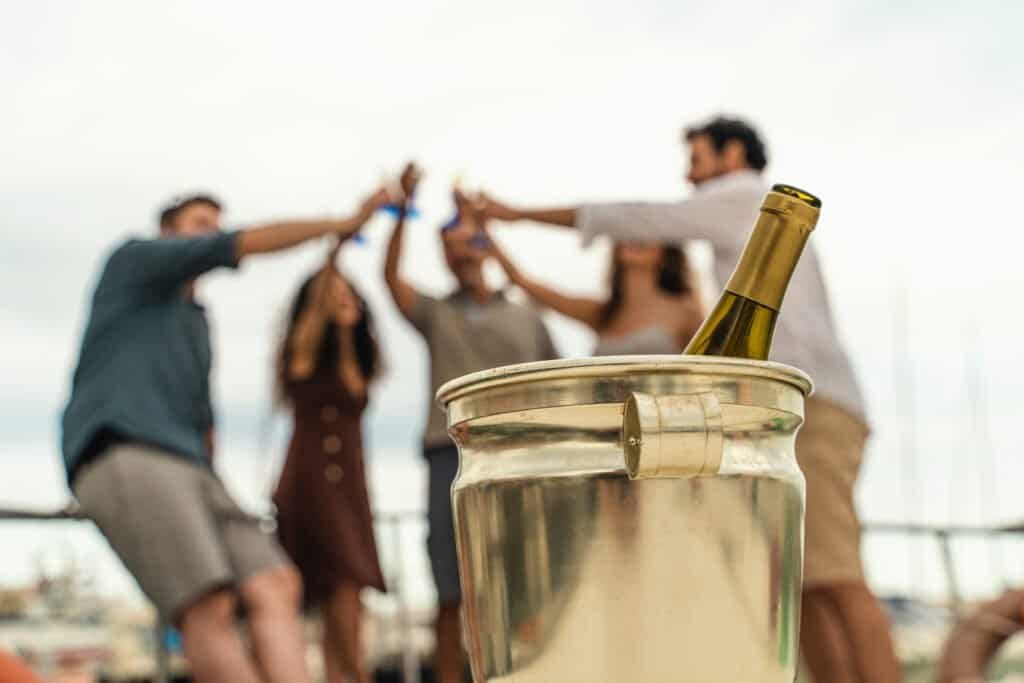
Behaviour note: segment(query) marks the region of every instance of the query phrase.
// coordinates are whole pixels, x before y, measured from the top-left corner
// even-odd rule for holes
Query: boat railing
[[[424,525],[424,516],[421,511],[375,512],[375,521],[383,545],[382,550],[396,560],[385,563],[389,593],[394,603],[394,625],[401,638],[401,670],[403,683],[420,683],[420,661],[414,645],[414,628],[405,563],[401,561],[403,554],[403,530],[411,524]],[[997,525],[993,526],[937,525],[905,523],[875,522],[864,524],[864,531],[871,535],[890,535],[930,537],[937,543],[945,584],[946,602],[955,616],[960,614],[964,601],[953,548],[954,539],[965,537],[994,539],[1024,535],[1024,524]],[[50,511],[0,507],[0,522],[80,522],[89,521],[72,502],[64,508]],[[171,680],[170,657],[165,636],[169,625],[159,620],[155,626],[155,643],[156,683],[167,683]]]
[[[374,519],[384,554],[397,560],[383,564],[389,594],[394,606],[394,626],[401,640],[401,656],[400,669],[403,683],[419,683],[421,666],[414,642],[415,627],[408,587],[409,583],[405,565],[401,560],[403,553],[403,531],[411,525],[425,525],[425,515],[419,510],[375,512]],[[76,503],[72,502],[59,510],[37,510],[9,507],[0,507],[0,522],[88,522]],[[155,661],[154,683],[168,683],[172,680],[171,657],[166,636],[171,626],[158,617],[154,625]]]

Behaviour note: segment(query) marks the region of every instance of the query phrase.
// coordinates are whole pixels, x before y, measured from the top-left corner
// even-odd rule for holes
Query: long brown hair
[[[692,293],[688,260],[685,253],[679,245],[673,244],[661,244],[662,257],[657,276],[657,285],[660,290],[672,296],[688,295]],[[610,282],[610,296],[602,308],[599,320],[601,327],[608,325],[622,307],[624,300],[624,267],[618,260],[616,252],[613,248]]]
[[[291,384],[288,372],[292,356],[289,340],[300,317],[311,299],[313,284],[320,273],[316,272],[308,277],[301,285],[291,305],[283,336],[278,349],[276,367],[276,392],[280,400],[287,402],[291,399]],[[357,361],[361,372],[367,384],[375,378],[380,368],[380,351],[370,310],[360,292],[349,281],[349,286],[359,306],[362,315],[352,331]],[[315,357],[314,377],[332,375],[338,377],[341,336],[341,327],[334,320],[327,320]]]

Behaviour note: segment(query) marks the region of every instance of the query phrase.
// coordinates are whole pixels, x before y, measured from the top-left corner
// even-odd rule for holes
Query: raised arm
[[[494,240],[490,238],[490,251],[506,273],[510,281],[522,289],[537,303],[585,324],[595,330],[599,327],[603,302],[587,298],[567,296],[541,284],[523,274]]]
[[[104,272],[103,281],[107,286],[126,286],[150,288],[160,291],[174,290],[203,274],[218,267],[235,267],[243,257],[251,254],[271,252],[289,248],[307,240],[331,234],[337,235],[343,239],[349,237],[362,226],[375,209],[386,201],[386,194],[379,190],[366,199],[355,215],[343,220],[295,221],[280,222],[234,232],[216,232],[193,236],[168,236],[158,239],[134,240],[128,242],[112,255]]]
[[[360,229],[376,209],[388,202],[387,192],[379,189],[364,201],[355,215],[346,220],[303,223],[298,222],[270,225],[244,232],[239,235],[238,252],[249,247],[251,253],[262,253],[284,249],[316,236],[316,230],[323,226],[317,223],[332,223],[330,232],[337,234],[335,242],[328,250],[325,262],[312,284],[310,301],[296,322],[291,337],[287,340],[291,353],[289,366],[286,370],[291,379],[304,379],[310,377],[315,370],[317,350],[325,330],[330,313],[327,296],[330,275],[335,272],[337,255],[343,243]],[[242,237],[249,237],[244,243]]]
[[[378,190],[362,202],[356,213],[351,217],[339,220],[293,221],[278,222],[240,231],[236,241],[236,255],[239,259],[248,255],[273,252],[290,248],[308,240],[327,235],[334,234],[343,240],[351,237],[366,223],[376,210],[388,202],[388,196],[385,190]]]
[[[365,397],[367,392],[367,383],[360,366],[354,340],[352,328],[343,327],[340,341],[338,365],[340,378],[352,396],[361,398]]]
[[[310,377],[315,370],[316,360],[316,353],[323,335],[329,315],[327,296],[330,275],[335,270],[335,259],[341,243],[341,239],[329,250],[326,262],[317,275],[311,286],[310,301],[300,315],[287,342],[291,351],[289,367],[286,369],[290,378],[298,380]]]
[[[590,204],[583,207],[577,212],[577,227],[587,240],[603,235],[618,241],[651,242],[681,242],[689,240],[709,240],[713,246],[741,243],[745,241],[757,218],[761,196],[755,193],[750,198],[699,194],[680,202],[637,202]]]
[[[515,207],[505,204],[485,195],[480,197],[480,204],[487,217],[508,221],[528,220],[563,227],[574,227],[580,230],[587,240],[603,234],[617,241],[653,242],[679,242],[692,239],[706,239],[715,244],[730,244],[745,240],[756,219],[762,195],[760,190],[754,188],[735,193],[723,194],[698,193],[687,199],[676,202],[627,202],[587,204],[576,207],[539,209]]]
[[[408,210],[418,179],[418,172],[413,165],[408,164],[402,174],[401,181],[403,191],[406,195],[399,213],[387,247],[384,269],[385,280],[394,301],[401,314],[407,319],[412,320],[418,298],[418,292],[401,277],[399,268],[403,246],[405,224]]]
[[[482,192],[477,201],[477,205],[485,217],[509,222],[523,220],[532,221],[560,227],[572,228],[576,227],[578,207],[546,208],[534,209],[511,206],[503,203]]]

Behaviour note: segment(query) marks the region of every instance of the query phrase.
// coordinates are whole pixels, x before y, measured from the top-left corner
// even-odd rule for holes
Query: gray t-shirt
[[[540,315],[531,307],[511,302],[502,293],[497,293],[486,303],[478,303],[468,293],[458,291],[442,300],[423,295],[418,296],[411,321],[427,342],[430,359],[431,392],[428,402],[430,411],[423,442],[427,449],[451,444],[444,412],[433,396],[442,384],[463,375],[500,366],[558,358],[558,354]]]
[[[211,355],[208,326],[203,309],[184,293],[187,282],[216,267],[235,267],[235,233],[218,233],[199,237],[129,240],[111,254],[96,286],[72,384],[71,396],[62,420],[62,450],[70,479],[98,434],[115,434],[117,438],[143,442],[200,463],[210,459],[203,438],[214,422],[209,386]]]

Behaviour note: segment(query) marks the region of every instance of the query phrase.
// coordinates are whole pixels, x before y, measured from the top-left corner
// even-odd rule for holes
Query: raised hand
[[[420,169],[411,161],[404,167],[399,179],[399,184],[406,202],[410,201],[414,194],[419,181],[422,176]]]
[[[368,218],[371,215],[378,209],[389,204],[391,200],[390,195],[386,187],[380,187],[367,197],[363,201],[360,208],[360,213]]]

